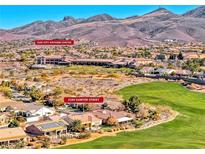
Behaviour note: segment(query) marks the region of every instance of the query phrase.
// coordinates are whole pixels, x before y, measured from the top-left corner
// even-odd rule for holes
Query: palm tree
[[[79,120],[75,120],[70,124],[68,129],[73,132],[79,132],[83,130],[82,122]]]

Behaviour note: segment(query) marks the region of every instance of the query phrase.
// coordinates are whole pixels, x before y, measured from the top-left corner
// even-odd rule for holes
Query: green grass
[[[171,106],[175,110],[179,112],[180,114],[176,119],[170,122],[166,123],[147,129],[139,131],[119,133],[117,136],[111,137],[104,137],[85,143],[60,147],[63,148],[86,149],[98,149],[103,148],[113,149],[117,148],[124,149],[139,148],[143,149],[152,148],[166,148],[170,149],[175,148],[205,148],[205,94],[194,92],[192,92],[187,89],[176,83],[158,82],[135,85],[123,88],[119,92],[123,97],[127,99],[131,96],[135,95],[139,96],[142,101],[154,104],[158,104]]]
[[[126,68],[107,68],[99,66],[89,66],[83,65],[85,66],[81,65],[72,65],[68,67],[66,67],[67,72],[68,71],[72,71],[75,74],[89,74],[94,75],[99,74],[97,75],[104,74],[120,73],[129,73],[133,70],[132,69]]]

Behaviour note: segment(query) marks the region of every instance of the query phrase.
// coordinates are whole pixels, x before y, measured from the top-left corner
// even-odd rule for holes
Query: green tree
[[[123,104],[125,108],[128,112],[137,113],[139,110],[139,106],[141,103],[141,102],[137,96],[133,96],[128,99],[130,100],[125,100],[124,99]]]
[[[10,98],[12,97],[12,92],[10,87],[6,87],[0,86],[0,92],[1,92],[6,96]]]
[[[182,52],[180,52],[177,57],[179,61],[180,60],[183,60],[184,58]]]
[[[169,63],[167,67],[169,69],[173,69],[174,67],[175,66],[171,63]]]
[[[15,119],[14,119],[11,121],[10,122],[8,126],[10,128],[19,127],[19,122]]]
[[[1,84],[1,86],[6,87],[10,87],[11,83],[8,81],[2,81]]]
[[[33,101],[40,100],[43,98],[44,94],[39,90],[34,87],[32,87],[30,92],[29,93],[30,96]]]
[[[75,120],[69,125],[68,130],[69,130],[73,132],[81,132],[83,130],[83,126],[81,121],[79,120]]]
[[[134,123],[135,127],[138,128],[144,124],[144,121],[142,120],[136,120]]]
[[[15,149],[20,149],[25,147],[25,142],[23,141],[19,141],[21,142],[17,142],[15,145]]]
[[[60,137],[61,139],[61,144],[66,144],[68,137],[64,135]]]
[[[196,72],[200,70],[200,66],[201,60],[197,58],[193,59],[191,59],[184,63],[183,68],[186,69],[190,70],[192,73]]]
[[[45,138],[43,142],[43,147],[48,148],[50,147],[50,139],[49,138]]]
[[[171,60],[175,60],[177,56],[176,54],[170,54],[169,59]]]
[[[82,105],[78,105],[79,110],[82,111],[88,111],[92,109],[90,105],[88,104],[80,104]]]

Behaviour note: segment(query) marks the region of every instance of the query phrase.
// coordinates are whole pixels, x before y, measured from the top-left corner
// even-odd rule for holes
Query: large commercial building
[[[42,56],[40,56],[36,58],[36,63],[39,64],[43,65],[48,64],[52,64],[65,65],[69,65],[70,63],[70,61],[68,61],[67,62],[66,57],[62,56],[46,56],[48,57]]]
[[[67,58],[64,56],[50,56],[46,57],[44,56],[40,56],[36,58],[36,64],[39,65],[51,64],[64,65],[71,65],[69,64],[78,65],[91,65],[96,66],[113,67],[117,68],[124,67],[134,67],[135,60],[131,59],[120,59],[116,60],[110,59],[76,59],[78,58],[72,59]]]

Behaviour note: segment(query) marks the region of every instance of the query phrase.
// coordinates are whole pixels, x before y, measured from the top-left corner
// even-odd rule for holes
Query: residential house
[[[36,110],[32,111],[29,111],[33,114],[31,115],[38,115],[42,117],[42,116],[46,116],[53,115],[55,112],[54,108],[51,108],[43,106],[43,107],[40,108]]]
[[[119,111],[103,110],[96,110],[92,112],[97,118],[102,119],[102,122],[105,123],[106,123],[106,121],[110,116],[111,118],[111,116],[115,118],[119,124],[128,123],[128,122],[132,122],[134,118],[134,115],[131,114],[124,111]]]
[[[205,76],[204,72],[195,72],[193,76],[194,77],[198,78],[199,79],[203,80]]]
[[[177,69],[176,71],[176,75],[181,76],[191,76],[192,74],[193,73],[189,70],[187,70]]]
[[[5,111],[10,112],[14,111],[17,115],[21,115],[25,117],[28,123],[29,122],[37,121],[42,117],[52,115],[56,112],[55,111],[54,108],[47,107],[40,105],[38,105],[34,103],[28,103],[16,102],[8,99],[4,99],[2,102],[0,98],[0,111],[4,112]]]
[[[68,124],[63,120],[59,120],[55,121],[49,120],[51,121],[48,121],[40,123],[34,123],[31,125],[26,127],[26,132],[32,135],[37,136],[43,136],[41,135],[48,136],[53,136],[57,137],[67,133],[67,126]]]
[[[18,115],[21,115],[25,117],[27,122],[32,122],[37,121],[44,117],[49,116],[54,114],[55,112],[54,108],[47,107],[34,104],[28,104],[30,105],[25,104],[24,108],[22,108],[17,111],[16,111]]]
[[[83,123],[81,124],[86,128],[84,129],[91,130],[95,130],[99,129],[102,124],[102,120],[94,116],[92,113],[88,112],[84,112],[80,113],[74,113],[70,115],[63,117],[62,117],[66,122],[70,124],[71,123],[75,120],[79,120]]]
[[[172,69],[158,68],[156,70],[155,68],[152,72],[152,74],[161,75],[169,75],[175,72],[176,71]]]
[[[142,67],[144,68],[140,69],[140,73],[146,75],[152,74],[150,73],[155,69],[152,67]]]
[[[5,98],[1,100],[1,96],[0,99],[0,111],[3,111],[1,112],[6,111],[13,111],[17,109],[18,111],[19,108],[23,108],[25,105],[25,104],[21,102],[17,102],[10,100],[6,98]]]
[[[115,68],[119,68],[123,67],[134,68],[136,67],[136,60],[132,58],[126,59],[127,58],[123,58],[119,59],[115,61],[113,61],[111,66]]]
[[[31,103],[32,102],[31,98],[23,95],[19,93],[17,93],[16,92],[12,94],[12,98],[17,101],[23,101],[25,103]]]
[[[21,141],[25,141],[27,140],[27,136],[23,129],[19,127],[15,127],[17,128],[6,128],[0,129],[0,145],[9,145],[13,143],[17,143]]]

